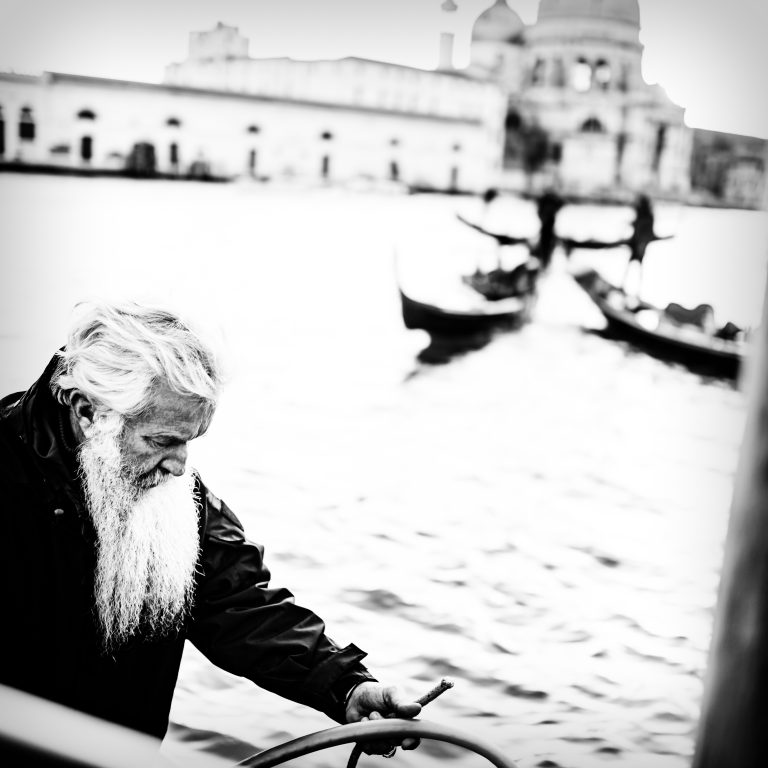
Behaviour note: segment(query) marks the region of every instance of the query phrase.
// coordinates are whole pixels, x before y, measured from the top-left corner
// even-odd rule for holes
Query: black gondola
[[[489,301],[498,301],[513,297],[523,297],[535,290],[541,263],[535,257],[530,259],[510,270],[502,269],[496,269],[486,272],[479,270],[470,275],[463,276],[462,281]]]
[[[418,354],[419,361],[431,363],[443,363],[466,352],[479,349],[488,344],[496,333],[517,329],[530,320],[536,297],[535,289],[525,295],[493,302],[487,301],[479,297],[476,307],[464,310],[439,306],[414,299],[400,288],[403,321],[407,329],[426,330],[430,335],[430,344]]]
[[[572,276],[598,307],[607,321],[609,335],[625,339],[663,359],[681,363],[698,372],[730,377],[736,376],[747,347],[746,342],[737,338],[723,338],[723,336],[735,336],[739,330],[730,322],[718,331],[710,332],[691,323],[680,322],[670,310],[676,307],[680,310],[679,305],[670,305],[666,310],[647,303],[635,301],[622,290],[609,282],[593,269],[588,269]],[[687,312],[693,317],[702,313],[692,310]],[[707,308],[706,304],[696,309]]]
[[[477,307],[465,310],[451,309],[419,301],[408,295],[400,288],[403,320],[407,329],[423,329],[432,335],[451,337],[470,337],[502,330],[511,330],[519,327],[529,320],[535,298],[535,292],[494,302],[481,302]]]
[[[525,296],[535,290],[535,286],[542,263],[534,254],[534,243],[528,238],[491,232],[457,214],[457,218],[463,223],[473,229],[496,240],[498,247],[524,245],[531,255],[527,260],[511,269],[504,269],[500,263],[495,269],[488,271],[477,270],[472,274],[463,276],[462,281],[490,301],[497,301],[508,298]]]

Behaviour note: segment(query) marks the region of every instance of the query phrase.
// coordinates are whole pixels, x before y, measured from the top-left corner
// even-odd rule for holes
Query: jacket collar
[[[77,471],[76,442],[70,421],[68,408],[60,404],[54,397],[50,387],[50,382],[58,363],[59,355],[54,355],[41,376],[9,409],[7,416],[13,430],[28,447],[46,476],[56,480],[57,485],[71,483]]]

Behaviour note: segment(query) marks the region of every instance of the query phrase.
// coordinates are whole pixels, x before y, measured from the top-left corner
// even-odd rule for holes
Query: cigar
[[[423,707],[454,686],[453,682],[443,679],[439,684],[434,687],[424,695],[415,701]],[[397,716],[393,713],[385,716],[386,719],[392,719]]]
[[[422,707],[426,705],[454,686],[454,683],[443,678],[440,683],[434,687],[426,694],[416,700]]]

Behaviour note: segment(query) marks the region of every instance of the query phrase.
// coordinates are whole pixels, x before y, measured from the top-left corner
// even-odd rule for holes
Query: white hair
[[[78,449],[86,501],[96,535],[96,559],[94,593],[96,614],[101,628],[104,648],[110,652],[138,633],[143,637],[160,637],[179,628],[188,612],[194,594],[195,570],[199,549],[198,520],[199,512],[194,473],[188,472],[178,478],[167,474],[164,481],[149,489],[142,489],[136,485],[121,453],[119,441],[123,418],[114,413],[105,413],[96,419],[86,439]]]
[[[68,404],[71,390],[78,389],[91,401],[96,409],[113,411],[126,418],[136,417],[151,407],[154,393],[158,386],[166,386],[178,394],[198,400],[206,409],[206,422],[211,418],[217,401],[221,384],[221,371],[213,351],[192,328],[177,315],[163,308],[140,305],[132,302],[120,303],[91,302],[78,305],[79,313],[70,331],[65,348],[59,352],[59,362],[51,381],[51,388],[59,403]]]

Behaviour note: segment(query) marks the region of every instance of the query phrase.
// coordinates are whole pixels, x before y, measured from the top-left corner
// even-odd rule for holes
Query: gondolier
[[[379,684],[362,663],[365,653],[354,645],[340,647],[326,634],[324,622],[311,611],[296,604],[290,591],[270,586],[263,547],[248,540],[236,516],[187,465],[187,443],[207,431],[217,403],[221,378],[216,358],[196,333],[174,313],[133,304],[96,303],[83,306],[66,343],[28,391],[8,396],[0,402],[0,475],[4,504],[0,519],[3,547],[0,586],[5,625],[0,637],[0,683],[161,738],[165,733],[185,639],[189,639],[216,665],[279,695],[314,708],[343,724],[385,716],[414,717],[421,708],[396,689]],[[387,752],[391,744],[374,744],[370,751]],[[419,742],[408,738],[402,746],[412,748]]]
[[[639,303],[642,286],[642,275],[643,263],[648,246],[653,242],[671,239],[674,235],[659,235],[655,233],[653,208],[649,196],[641,194],[637,198],[633,208],[635,215],[630,236],[619,240],[605,241],[593,239],[581,240],[570,237],[560,237],[567,255],[575,249],[599,250],[616,248],[626,246],[629,250],[629,258],[627,262],[621,284],[621,289],[626,292],[630,271],[634,268],[636,272],[636,284],[631,294]]]

